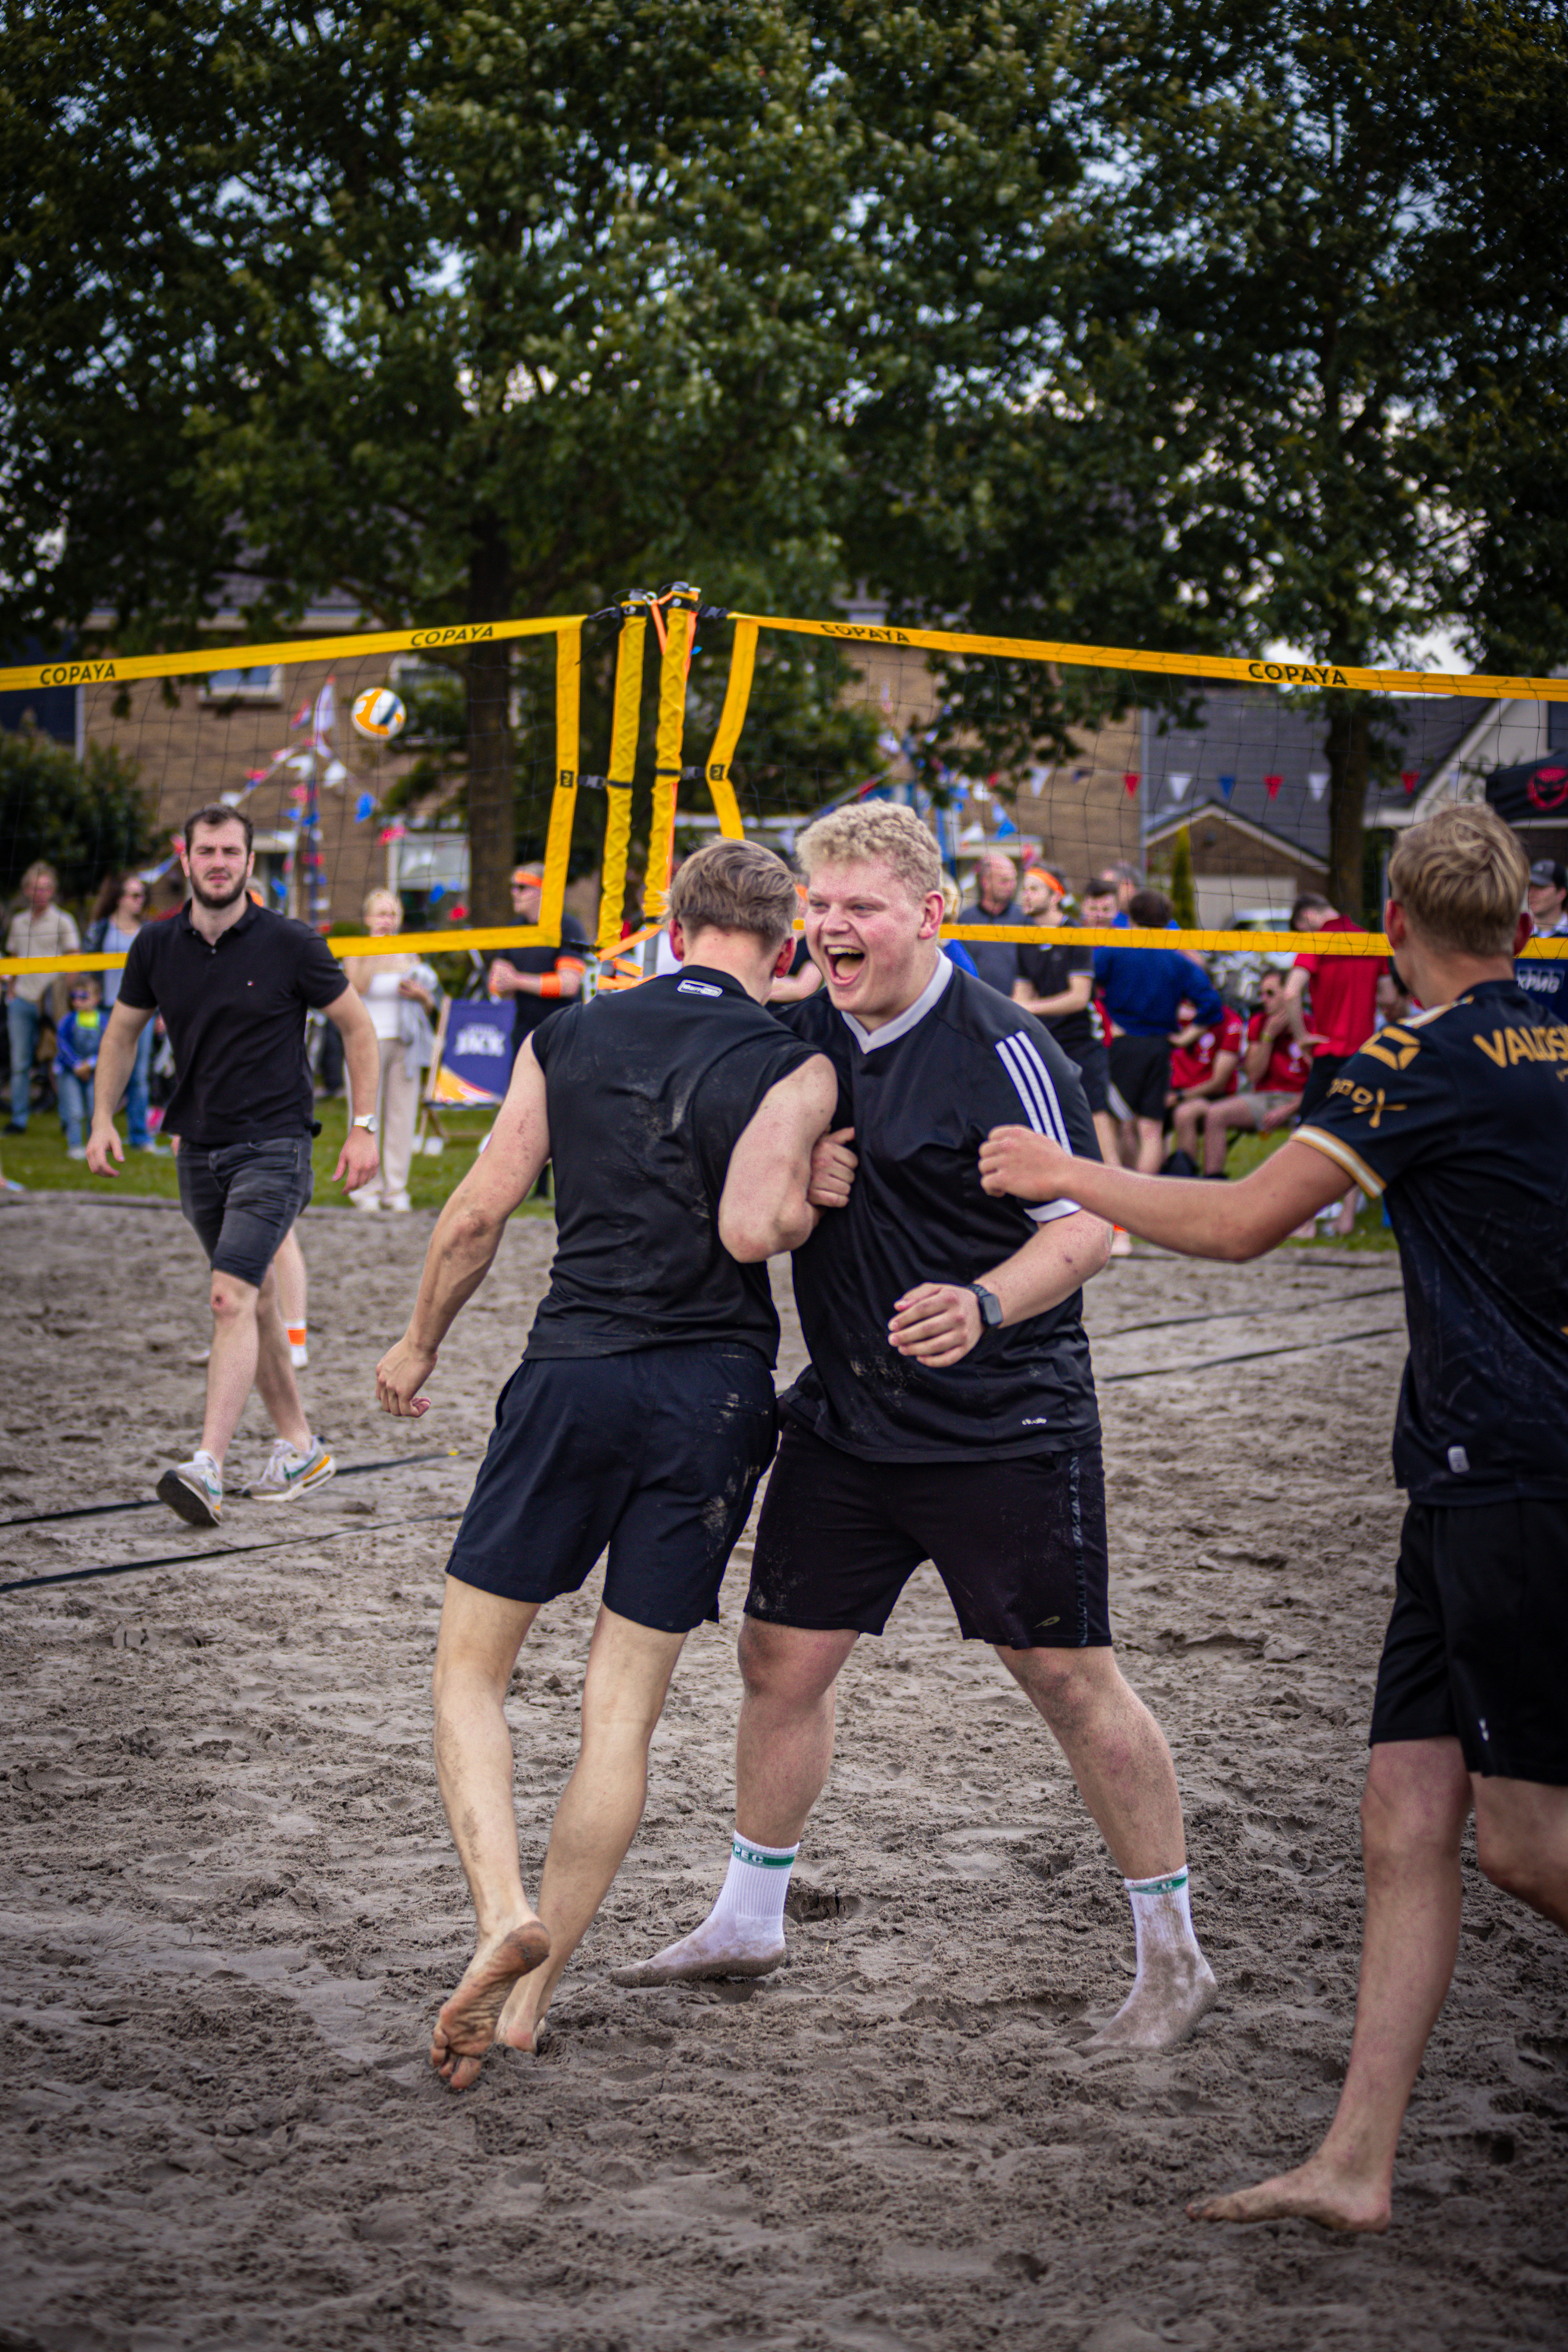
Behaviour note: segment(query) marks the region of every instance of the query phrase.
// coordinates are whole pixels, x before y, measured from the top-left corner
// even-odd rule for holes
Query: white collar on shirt
[[[955,966],[946,955],[939,951],[931,978],[916,1000],[893,1020],[871,1032],[847,1012],[840,1015],[863,1053],[894,1043],[916,1027],[937,1003],[952,980]]]

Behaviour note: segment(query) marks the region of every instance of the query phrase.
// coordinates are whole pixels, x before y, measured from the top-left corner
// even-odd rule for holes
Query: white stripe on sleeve
[[[996,1048],[1021,1102],[1029,1126],[1071,1152],[1071,1144],[1049,1070],[1031,1040],[1019,1032],[997,1043]],[[1079,1213],[1076,1201],[1063,1199],[1029,1206],[1026,1213],[1036,1223]]]

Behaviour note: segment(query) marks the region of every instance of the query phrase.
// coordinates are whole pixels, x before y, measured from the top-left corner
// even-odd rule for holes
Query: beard
[[[194,875],[190,877],[193,898],[210,911],[222,911],[232,906],[244,895],[247,886],[246,877],[243,873],[231,887],[220,896],[205,889]]]

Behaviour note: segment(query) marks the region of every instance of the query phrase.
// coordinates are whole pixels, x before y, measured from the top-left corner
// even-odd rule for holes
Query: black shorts
[[[1096,1043],[1073,1049],[1068,1057],[1077,1065],[1088,1108],[1091,1114],[1110,1112],[1110,1059],[1104,1044]]]
[[[580,1588],[607,1546],[609,1554],[603,1601],[616,1614],[654,1630],[682,1633],[717,1612],[717,1598],[731,1553],[745,1526],[757,1484],[777,1444],[777,1412],[772,1376],[761,1355],[750,1349],[687,1345],[590,1359],[525,1359],[498,1399],[496,1424],[448,1562],[447,1576],[508,1600],[541,1603]]]
[[[921,1465],[870,1462],[837,1449],[788,1418],[760,1519],[746,1614],[763,1622],[805,1630],[848,1630],[880,1634],[907,1579],[929,1558],[947,1588],[963,1637],[1011,1647],[1110,1647],[1107,1533],[1100,1445],[1072,1453]]]
[[[1314,1059],[1301,1096],[1298,1112],[1298,1123],[1306,1123],[1314,1112],[1327,1100],[1333,1081],[1352,1056],[1324,1055]]]
[[[1370,1737],[1372,1744],[1457,1736],[1470,1772],[1568,1787],[1568,1499],[1518,1499],[1465,1506],[1409,1505],[1404,1524],[1394,1604],[1380,1663]]]
[[[213,1271],[228,1273],[259,1290],[279,1247],[311,1196],[313,1181],[310,1138],[282,1138],[208,1150],[182,1142],[176,1162],[182,1212],[200,1240]]]
[[[1170,1078],[1171,1046],[1167,1038],[1124,1035],[1112,1036],[1109,1050],[1110,1076],[1131,1117],[1164,1122]]]

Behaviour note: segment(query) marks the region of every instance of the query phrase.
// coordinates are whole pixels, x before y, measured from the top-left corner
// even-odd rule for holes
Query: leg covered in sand
[[[996,1652],[1057,1738],[1089,1811],[1124,1877],[1132,1884],[1184,1877],[1185,1851],[1180,1799],[1169,1748],[1154,1718],[1124,1680],[1110,1649],[999,1648]],[[1218,1998],[1215,1981],[1187,1926],[1182,1932],[1139,1934],[1139,1969],[1133,1990],[1121,2009],[1087,2045],[1091,2049],[1159,2050],[1182,2041]]]
[[[836,1680],[858,1636],[852,1632],[815,1632],[765,1625],[746,1618],[738,1645],[743,1691],[737,1741],[737,1827],[740,1837],[777,1852],[797,1844],[810,1811],[826,1780],[833,1751]],[[721,1903],[696,1929],[644,1963],[613,1972],[615,1983],[640,1987],[721,1978],[762,1976],[778,1968],[786,1957],[782,1927],[752,1926]]]
[[[1458,1951],[1461,1905],[1460,1842],[1472,1801],[1477,1815],[1477,1855],[1488,1877],[1561,1927],[1568,1928],[1568,1789],[1468,1774],[1458,1739],[1439,1738],[1374,1746],[1362,1807],[1367,1907],[1355,2028],[1349,2067],[1335,2117],[1322,2144],[1300,2167],[1251,2188],[1191,2205],[1193,2219],[1241,2222],[1301,2216],[1341,2231],[1382,2232],[1389,2224],[1394,2156],[1403,2119],[1428,2037],[1445,2000]]]
[[[435,1669],[436,1753],[443,1804],[476,1909],[477,1935],[475,1953],[458,1987],[440,2011],[432,2039],[431,2063],[456,2090],[476,2082],[509,1998],[519,1981],[548,1959],[549,1933],[528,1902],[522,1887],[512,1792],[512,1748],[503,1704],[518,1653],[538,1605],[510,1601],[447,1579]]]

